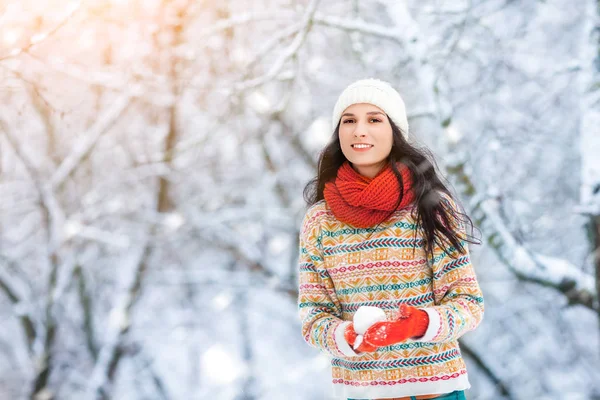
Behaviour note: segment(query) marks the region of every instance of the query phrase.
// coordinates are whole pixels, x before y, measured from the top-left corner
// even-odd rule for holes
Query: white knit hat
[[[377,79],[369,78],[356,81],[348,86],[340,95],[334,107],[332,122],[332,129],[334,131],[340,121],[342,112],[351,105],[359,103],[367,103],[372,104],[382,109],[399,128],[403,131],[405,139],[408,139],[408,123],[404,101],[398,92],[387,82]]]

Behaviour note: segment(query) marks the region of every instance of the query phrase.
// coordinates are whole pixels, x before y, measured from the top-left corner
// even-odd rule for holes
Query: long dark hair
[[[395,212],[403,196],[403,188],[402,177],[396,163],[403,162],[410,169],[413,179],[413,187],[417,208],[416,225],[421,228],[424,236],[426,256],[433,258],[435,242],[444,249],[448,243],[463,254],[467,253],[461,240],[476,244],[481,244],[480,240],[475,240],[470,234],[466,234],[466,225],[469,224],[472,232],[474,226],[472,221],[444,183],[436,171],[437,164],[430,150],[425,147],[418,148],[407,142],[400,128],[388,117],[392,128],[393,144],[386,161],[391,167],[399,183],[400,193],[396,206],[387,217],[388,218]],[[324,198],[325,183],[335,179],[339,167],[347,160],[342,151],[339,138],[339,122],[330,141],[320,154],[318,164],[318,175],[308,183],[304,189],[304,199],[309,207],[313,205]],[[445,193],[460,209],[450,206],[449,202],[444,200],[441,193]],[[462,225],[465,229],[458,229]]]

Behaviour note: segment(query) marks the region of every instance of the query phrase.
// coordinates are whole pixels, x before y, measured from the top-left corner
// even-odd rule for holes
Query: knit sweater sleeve
[[[319,219],[313,209],[309,209],[303,220],[299,240],[299,282],[298,309],[302,327],[302,336],[309,345],[316,348],[329,355],[340,358],[357,355],[344,338],[344,329],[351,322],[342,320],[341,306],[335,294],[335,289],[332,281],[324,266],[324,260],[320,248],[320,228]]]
[[[484,304],[483,295],[478,283],[474,269],[470,259],[470,254],[467,246],[465,225],[461,222],[457,222],[452,228],[457,230],[460,242],[466,253],[462,253],[451,245],[442,246],[435,244],[434,249],[432,264],[434,300],[435,306],[423,308],[429,315],[430,322],[426,334],[415,341],[428,342],[444,342],[456,340],[469,331],[474,330],[483,319],[484,311]],[[459,210],[457,205],[449,196],[443,196],[443,201],[455,210]]]

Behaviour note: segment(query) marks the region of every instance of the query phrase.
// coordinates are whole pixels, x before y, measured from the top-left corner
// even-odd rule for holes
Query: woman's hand
[[[429,325],[429,317],[427,312],[405,304],[401,304],[395,321],[383,321],[377,322],[367,329],[365,333],[363,342],[370,346],[380,347],[387,346],[402,342],[409,338],[417,338],[424,335]]]
[[[356,351],[359,353],[368,352],[372,352],[376,351],[378,347],[367,343],[363,340],[359,344],[357,348],[354,348],[357,338],[359,335],[354,328],[354,323],[351,323],[345,327],[344,336],[349,345]]]

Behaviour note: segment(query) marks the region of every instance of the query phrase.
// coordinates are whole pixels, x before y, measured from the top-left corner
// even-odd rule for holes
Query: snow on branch
[[[186,218],[203,238],[207,242],[224,250],[235,259],[246,265],[249,271],[263,279],[262,285],[266,282],[266,284],[271,290],[280,291],[290,294],[296,294],[297,289],[292,285],[287,284],[265,264],[263,255],[257,247],[255,243],[245,239],[245,237],[226,225],[228,217],[223,218],[226,211],[218,213],[219,217],[212,213],[203,213],[199,212],[192,207],[186,207],[184,212]],[[211,278],[202,280],[205,283],[212,283],[217,284],[226,280],[219,280],[218,270],[211,270]],[[287,222],[282,219],[281,227]],[[230,270],[226,274],[231,274]],[[247,217],[247,215],[241,217]]]
[[[495,251],[500,260],[521,280],[532,282],[555,289],[565,295],[569,304],[579,304],[594,310],[598,308],[597,301],[598,295],[595,290],[594,277],[566,260],[542,255],[528,250],[524,244],[519,242],[509,230],[499,211],[500,202],[494,198],[483,199],[477,192],[469,177],[464,170],[464,161],[447,167],[449,172],[462,186],[462,194],[471,200],[471,206],[473,215],[487,238],[488,242]]]
[[[36,337],[36,331],[33,318],[30,314],[30,311],[28,306],[24,304],[24,296],[20,294],[16,284],[9,274],[7,274],[3,264],[0,268],[0,291],[3,292],[14,306],[15,315],[19,320],[24,332],[27,343],[27,347],[30,352],[32,351],[34,342]]]
[[[598,216],[600,215],[600,182],[598,185],[599,189],[596,195],[590,196],[586,199],[587,203],[585,204],[581,204],[575,207],[575,211],[581,214],[589,217]]]
[[[23,164],[39,195],[41,205],[45,215],[50,219],[48,222],[48,249],[49,253],[53,252],[60,240],[64,218],[64,212],[60,206],[56,198],[53,190],[43,183],[38,171],[34,166],[33,157],[21,145],[11,131],[10,127],[6,123],[3,118],[0,118],[0,128],[18,158]],[[52,256],[48,254],[49,259]]]
[[[281,56],[277,58],[265,75],[256,78],[240,82],[235,85],[235,92],[241,92],[261,85],[275,78],[283,68],[288,60],[297,54],[307,37],[308,33],[311,29],[313,20],[319,1],[320,0],[311,0],[310,4],[307,7],[302,20],[302,25],[305,27],[299,31],[288,48],[281,52]]]
[[[590,308],[595,308],[594,301],[596,296],[594,286],[594,277],[566,260],[543,255],[527,250],[508,230],[498,211],[499,203],[496,199],[488,199],[480,202],[480,208],[485,214],[486,223],[483,224],[493,247],[497,249],[498,254],[505,263],[519,278],[557,289],[566,295],[570,304],[581,304]]]
[[[50,55],[42,59],[42,58],[34,54],[28,54],[31,59],[54,71],[90,85],[99,86],[106,89],[117,90],[122,90],[127,85],[128,77],[123,74],[116,71],[93,71],[76,64],[68,62],[58,55]]]
[[[145,103],[161,107],[171,107],[175,101],[174,95],[161,89],[167,80],[166,76],[139,68],[135,68],[128,74],[106,67],[99,70],[93,70],[64,59],[57,55],[49,55],[43,58],[31,53],[27,53],[29,59],[39,63],[44,68],[49,69],[70,78],[91,86],[95,86],[112,91],[121,92],[127,91],[131,97]],[[20,79],[25,80],[20,72],[20,64],[12,65],[6,62],[3,66],[17,75],[21,75]]]
[[[313,21],[317,24],[336,28],[351,32],[357,32],[392,40],[401,44],[405,44],[403,38],[394,27],[388,27],[376,24],[369,23],[359,19],[354,19],[354,20],[338,18],[333,16],[324,16],[318,13],[313,17]]]
[[[600,135],[598,127],[600,126],[600,72],[598,55],[600,51],[600,5],[595,2],[587,2],[586,17],[582,22],[582,48],[580,56],[581,71],[579,81],[579,94],[581,115],[579,127],[580,143],[579,147],[581,154],[582,167],[580,195],[581,201],[580,212],[592,217],[600,215]]]
[[[277,19],[295,19],[295,13],[286,13],[282,11],[277,12],[256,12],[240,15],[225,19],[222,19],[215,23],[210,25],[210,27],[199,32],[196,36],[197,38],[202,39],[223,31],[230,29],[236,26],[242,25],[253,22],[266,21],[271,21]]]
[[[244,69],[246,69],[248,75],[257,63],[264,59],[266,54],[267,54],[271,51],[280,43],[292,36],[297,35],[301,32],[304,27],[303,22],[299,22],[288,27],[272,37],[257,51],[252,59],[246,64]]]
[[[61,28],[68,23],[68,22],[81,7],[83,1],[81,0],[76,3],[69,3],[67,14],[58,24],[48,31],[41,33],[39,33],[31,37],[28,44],[20,48],[16,48],[12,50],[5,56],[0,56],[0,61],[11,58],[15,57],[32,49],[33,47],[38,45],[43,42],[50,37],[55,33]]]
[[[121,355],[123,340],[130,327],[132,309],[140,293],[142,280],[145,274],[151,249],[150,237],[144,239],[144,241],[138,254],[132,254],[132,266],[130,266],[130,276],[123,279],[126,283],[119,297],[109,314],[109,323],[105,335],[106,341],[99,351],[95,365],[88,385],[88,395],[90,399],[104,398],[110,391],[115,368]],[[125,262],[124,268],[128,267]]]
[[[72,276],[76,283],[78,299],[81,306],[84,321],[83,325],[85,336],[86,346],[94,361],[97,361],[98,353],[97,341],[93,321],[93,317],[92,296],[88,287],[87,280],[83,269],[79,263],[74,268]]]
[[[50,179],[50,186],[52,190],[58,189],[75,170],[78,165],[89,155],[98,141],[115,123],[120,116],[126,109],[130,103],[131,99],[130,95],[124,95],[115,101],[109,109],[97,119],[95,124],[83,135],[84,138],[76,144],[74,150],[64,160]]]

